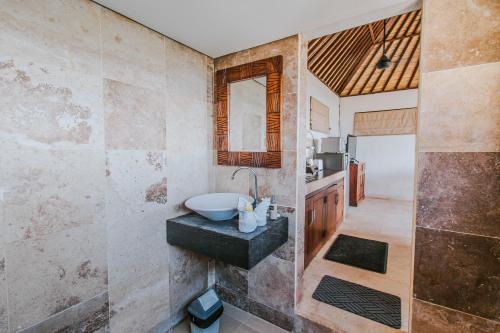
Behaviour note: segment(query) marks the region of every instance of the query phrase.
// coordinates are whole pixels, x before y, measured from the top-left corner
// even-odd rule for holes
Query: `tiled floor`
[[[303,282],[303,297],[298,306],[298,314],[322,325],[347,333],[374,332],[380,333],[407,332],[408,326],[411,267],[411,259],[412,211],[413,207],[412,202],[367,198],[357,207],[349,207],[345,222],[340,229],[325,245],[309,265],[304,273]],[[312,299],[312,294],[324,275],[330,275],[401,297],[402,305],[402,327],[400,331],[318,301]],[[326,260],[322,258],[339,233],[388,242],[389,247],[387,274],[381,274]]]
[[[220,333],[288,333],[284,330],[249,313],[243,311],[238,308],[224,302],[224,312],[220,320]],[[189,320],[186,319],[173,329],[173,333],[190,333],[190,329]]]

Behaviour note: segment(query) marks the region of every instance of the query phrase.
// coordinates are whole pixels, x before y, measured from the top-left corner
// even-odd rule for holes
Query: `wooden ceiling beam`
[[[393,42],[399,40],[413,37],[418,36],[421,34],[419,33],[415,33],[407,36],[403,36],[391,39],[392,40],[387,40],[387,43]],[[383,42],[380,42],[376,44],[380,44]]]
[[[408,36],[414,34],[420,34],[421,18],[421,11],[417,11],[414,19],[410,25],[408,26],[407,33]]]
[[[398,36],[397,39],[393,38],[390,43],[398,42],[398,45],[392,56],[389,58],[394,61],[390,69],[389,68],[389,73],[390,74],[386,75],[385,82],[381,91],[384,91],[389,81],[391,80],[392,76],[399,65],[399,62],[394,62],[395,60],[394,58],[397,54],[400,47],[405,40],[407,41],[400,56],[403,57],[407,49],[411,42],[411,39],[405,39],[401,36],[405,36],[407,32],[407,27],[412,24],[415,19],[417,15],[416,11],[409,13],[408,14],[396,33],[395,36]],[[374,92],[382,76],[386,74],[386,70],[384,70],[378,77],[374,83],[370,92]],[[401,34],[402,30],[404,32]]]
[[[321,59],[322,59],[322,54],[324,54],[326,50],[328,50],[334,42],[339,36],[337,35],[329,35],[331,36],[322,37],[318,43],[315,45],[319,46],[317,48],[313,48],[309,54],[308,55],[308,66],[310,67],[314,67],[316,62]]]
[[[336,35],[330,35],[328,36],[322,37],[315,40],[316,41],[314,44],[310,41],[308,48],[308,61],[310,61],[314,59],[316,54],[319,52],[321,52],[325,44],[330,42],[336,38]]]
[[[321,48],[319,48],[315,51],[313,55],[309,56],[310,62],[308,59],[308,67],[312,69],[315,65],[317,61],[321,61],[323,58],[324,51],[330,49],[335,42],[339,37],[339,35],[338,34],[334,34],[334,35],[327,36],[332,38],[327,39],[326,37],[323,44]]]
[[[377,44],[371,47],[372,51],[373,52],[369,58],[368,63],[367,61],[361,69],[360,67],[360,73],[358,77],[355,82],[354,82],[347,95],[351,95],[351,94],[353,90],[358,84],[363,77],[369,66],[372,62],[374,58],[378,53],[382,47],[382,44]]]
[[[407,89],[418,85],[418,63],[416,59],[419,53],[419,49],[421,25],[421,9],[387,19],[386,40],[386,53],[393,61],[392,66],[385,70],[377,71],[376,63],[381,54],[384,20],[379,20],[363,26],[353,28],[330,35],[314,39],[308,43],[308,69],[319,79],[333,91],[341,96],[350,96],[360,94]]]
[[[358,35],[352,39],[347,47],[347,52],[340,53],[336,62],[331,64],[329,74],[329,78],[330,76],[329,83],[331,78],[335,79],[335,78],[342,69],[346,62],[359,50],[359,46],[367,42],[367,36],[369,39],[369,32],[365,29],[361,29]]]
[[[338,37],[335,43],[332,43],[329,47],[325,49],[325,51],[318,56],[318,60],[315,64],[310,67],[317,72],[321,78],[321,73],[325,65],[329,62],[336,59],[335,53],[340,51],[338,50],[342,48],[344,41],[348,39],[350,35],[351,31],[349,29],[348,31],[340,32]]]
[[[407,24],[405,24],[404,29],[400,35],[401,38],[408,37],[409,37],[414,34],[415,34],[414,25],[415,21],[416,21],[418,16],[418,12],[416,11],[411,13],[410,13],[411,18]],[[403,29],[404,28],[400,29],[403,30]]]
[[[408,82],[407,89],[411,87],[411,83],[413,82],[415,76],[419,71],[418,72],[419,68],[419,60],[418,58],[414,69],[410,79]]]
[[[403,40],[397,40],[397,41],[389,43],[389,46],[386,53],[389,58],[390,59],[394,59],[394,58],[402,43],[400,42]],[[382,69],[384,70],[379,70],[374,72],[373,74],[377,73],[379,75],[377,75],[375,80],[369,89],[369,93],[373,93],[376,86],[383,75],[386,74],[387,69]],[[393,61],[390,68],[395,69],[396,65]]]
[[[371,22],[369,25],[368,23],[368,27],[370,32],[372,43],[373,44],[377,43],[376,42],[375,36]]]
[[[395,89],[397,89],[407,69],[409,64],[411,63],[416,50],[418,49],[420,42],[420,37],[418,36],[416,41],[410,52],[410,54],[404,66],[400,76],[399,77],[395,86]],[[389,79],[384,86],[383,90],[385,90],[389,82]],[[411,42],[413,38],[411,37],[409,37]]]
[[[410,12],[409,14],[408,12],[405,20],[400,27],[395,35],[399,38],[403,37],[408,33],[408,29],[411,25],[416,16],[416,12]]]
[[[372,44],[370,43],[371,37],[369,33],[365,33],[361,40],[360,39],[350,56],[346,56],[336,69],[333,75],[333,79],[328,83],[335,87],[335,93],[340,94],[339,86],[341,85],[346,78],[347,73],[353,65],[353,64],[357,63],[357,58],[358,60],[360,54],[363,55],[370,48]]]
[[[398,47],[394,54],[393,59],[393,63],[385,79],[385,82],[381,91],[384,91],[388,83],[391,79],[394,73],[395,73],[399,66],[399,60],[394,59],[397,56],[400,46],[405,43],[405,45],[403,48],[399,59],[403,57],[412,41],[410,38],[406,38],[408,39],[401,39],[400,45],[398,45]],[[378,79],[374,85],[373,90],[377,85],[379,81]],[[385,74],[387,73],[382,73]]]
[[[388,41],[398,37],[398,33],[400,32],[401,27],[408,17],[408,14],[406,13],[396,17],[392,26],[391,27],[391,32],[387,34],[386,40]]]
[[[339,96],[345,95],[344,91],[348,86],[351,81],[354,80],[354,82],[351,87],[350,92],[355,85],[355,82],[362,76],[363,72],[359,70],[368,59],[375,45],[372,45],[366,49],[358,58],[358,60],[348,74],[342,85],[338,88],[338,92]],[[383,21],[378,21],[373,24],[373,29],[376,37],[378,36],[383,29]]]
[[[372,45],[371,40],[371,35],[366,34],[363,38],[363,40],[359,43],[357,48],[353,56],[349,58],[348,62],[343,67],[339,74],[339,79],[335,81],[336,91],[339,96],[343,88],[350,78],[355,70],[359,67],[359,63],[365,58],[368,52]]]
[[[367,77],[362,86],[360,90],[361,94],[363,92],[367,84],[370,80],[372,76],[376,69],[376,66],[371,66],[373,67],[370,74]],[[395,27],[402,16],[398,16],[400,17],[397,17],[396,21],[389,30],[390,31],[386,34],[389,36],[392,32],[394,28]],[[379,47],[374,55],[377,54],[381,47],[383,46],[384,42],[383,42],[379,44]],[[371,60],[367,65],[368,66],[370,66],[372,61],[373,61],[373,56]]]
[[[370,61],[373,56],[373,52],[376,52],[375,48],[372,44],[368,50],[363,56],[362,59],[353,71],[348,81],[346,81],[340,95],[345,95],[344,90],[348,89],[348,93],[355,87],[357,82],[364,72],[364,70],[367,66],[365,65],[370,62]]]
[[[345,52],[346,48],[348,50],[351,46],[363,33],[363,27],[360,27],[354,31],[350,32],[349,38],[345,39],[343,43],[337,48],[333,54],[332,59],[333,61],[328,62],[326,67],[324,67],[323,71],[319,71],[319,75],[321,76],[325,73],[331,73],[337,64],[337,63],[341,61],[341,55]],[[327,75],[329,74],[324,74]]]

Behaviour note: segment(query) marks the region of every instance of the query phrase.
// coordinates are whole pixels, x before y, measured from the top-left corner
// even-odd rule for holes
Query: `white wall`
[[[358,160],[366,162],[366,172],[365,195],[371,197],[386,198],[413,201],[413,188],[415,160],[415,135],[398,135],[396,136],[370,136],[358,138],[357,155]]]
[[[406,90],[384,93],[354,96],[352,97],[344,97],[340,98],[340,118],[340,127],[341,133],[344,138],[349,134],[353,134],[353,125],[354,113],[359,112],[378,111],[391,109],[416,107],[418,98],[418,89],[412,89],[410,90]]]
[[[307,81],[308,95],[306,108],[307,114],[306,118],[307,124],[307,128],[310,129],[310,98],[311,96],[315,98],[322,103],[329,107],[330,111],[330,132],[328,135],[320,132],[311,131],[315,139],[323,137],[332,136],[339,136],[339,106],[340,98],[318,79],[314,75],[308,71],[307,74]]]
[[[357,152],[356,159],[366,162],[366,176],[365,192],[366,196],[402,200],[413,200],[413,194],[415,162],[415,135],[396,135],[392,136],[370,136],[358,138]],[[354,113],[401,108],[417,107],[418,90],[414,89],[394,92],[340,98],[340,125],[341,133],[344,138],[353,131],[353,125]]]

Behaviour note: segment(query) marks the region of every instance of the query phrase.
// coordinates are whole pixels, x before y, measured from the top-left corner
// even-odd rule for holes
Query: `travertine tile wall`
[[[500,137],[500,48],[500,2],[493,0],[424,0],[421,65],[419,151],[419,165],[415,249],[412,333],[482,332],[500,332],[500,310],[498,301],[500,293],[500,166],[499,159]]]
[[[44,332],[59,330],[129,332],[164,331],[181,318],[186,302],[207,287],[207,259],[166,245],[165,219],[183,213],[180,204],[188,197],[209,191],[212,165],[211,144],[206,141],[213,134],[211,124],[213,60],[87,0],[64,1],[60,0],[0,0],[0,327],[0,332]]]
[[[297,147],[298,124],[305,123],[305,109],[299,108],[299,66],[302,42],[300,35],[291,37],[215,59],[215,71],[222,69],[282,54],[284,62],[283,85],[282,126],[283,167],[279,169],[255,168],[259,181],[259,195],[264,196],[276,195],[281,213],[289,217],[289,241],[274,253],[249,271],[221,263],[216,263],[216,287],[225,300],[245,310],[286,329],[292,329],[294,320],[295,277],[295,246],[297,203],[300,189],[297,185],[299,167],[305,170],[299,163]],[[249,178],[248,174],[239,173],[234,181],[229,178],[236,167],[214,166],[214,186],[216,191],[253,192],[253,178]]]

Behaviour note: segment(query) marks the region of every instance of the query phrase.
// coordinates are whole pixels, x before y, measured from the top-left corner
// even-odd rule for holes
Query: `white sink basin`
[[[188,199],[185,203],[186,207],[207,218],[213,221],[218,221],[231,219],[238,214],[237,208],[238,198],[242,197],[251,203],[253,203],[254,199],[247,195],[235,193],[208,193],[210,194],[199,195]]]

